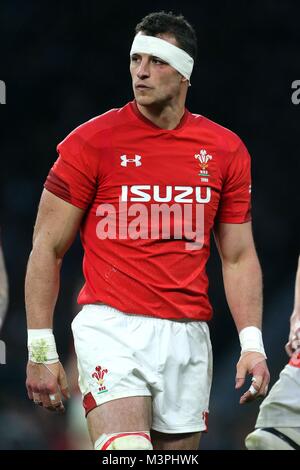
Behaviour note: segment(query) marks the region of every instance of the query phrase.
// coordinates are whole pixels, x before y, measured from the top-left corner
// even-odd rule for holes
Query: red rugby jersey
[[[85,282],[77,300],[81,304],[103,302],[125,312],[171,319],[207,320],[211,317],[212,311],[207,292],[208,281],[205,269],[210,250],[210,232],[215,222],[234,223],[244,223],[250,220],[250,157],[243,143],[234,133],[204,117],[186,111],[178,127],[172,131],[159,128],[140,114],[134,100],[122,108],[111,110],[81,125],[68,135],[57,147],[59,157],[52,167],[45,183],[46,189],[66,201],[86,211],[81,228],[81,238],[84,250],[83,267]]]

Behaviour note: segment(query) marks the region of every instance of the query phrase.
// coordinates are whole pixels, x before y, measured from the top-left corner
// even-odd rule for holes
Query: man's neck
[[[136,103],[138,109],[144,117],[148,119],[154,124],[162,129],[171,130],[175,129],[179,124],[181,120],[185,113],[185,106],[173,106],[169,105],[165,107],[161,108],[162,107],[143,106]]]

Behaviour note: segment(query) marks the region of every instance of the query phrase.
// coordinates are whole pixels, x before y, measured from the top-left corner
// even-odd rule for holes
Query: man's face
[[[163,104],[168,102],[179,95],[180,89],[182,82],[182,77],[179,72],[158,57],[147,54],[139,53],[131,55],[130,66],[130,70],[134,94],[137,103],[143,106],[149,106],[155,104]],[[156,37],[167,41],[176,46],[178,46],[175,37],[164,34],[162,34]]]

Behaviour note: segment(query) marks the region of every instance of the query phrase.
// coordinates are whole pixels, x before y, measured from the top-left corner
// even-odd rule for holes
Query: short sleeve
[[[51,169],[44,185],[46,189],[62,199],[82,209],[86,209],[91,203],[94,197],[96,191],[98,174],[98,163],[94,149],[87,144],[82,135],[75,130],[68,136],[57,146],[58,158]]]
[[[221,223],[244,223],[251,220],[251,163],[250,156],[245,146],[241,140],[237,150],[233,154],[228,164],[225,178],[221,192],[220,200],[216,220]]]

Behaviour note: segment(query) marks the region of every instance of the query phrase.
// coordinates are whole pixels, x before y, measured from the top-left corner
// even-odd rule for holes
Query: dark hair
[[[197,38],[194,29],[182,15],[176,15],[172,12],[159,11],[151,13],[144,17],[137,25],[135,29],[135,33],[143,32],[147,35],[156,36],[159,34],[165,34],[167,33],[174,36],[177,42],[178,46],[190,55],[195,59],[197,54]]]

